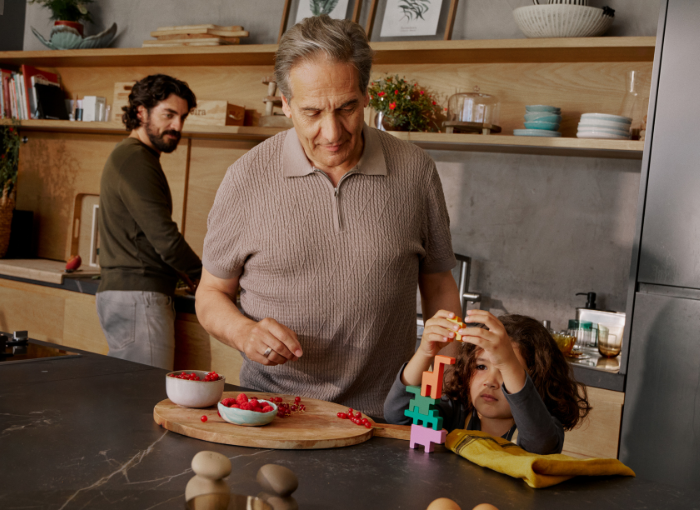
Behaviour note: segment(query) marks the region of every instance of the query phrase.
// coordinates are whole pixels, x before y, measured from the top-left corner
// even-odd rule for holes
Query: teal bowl
[[[534,121],[532,122],[525,122],[524,124],[526,129],[536,129],[556,131],[559,129],[559,122],[546,122]]]
[[[527,113],[538,112],[550,112],[554,114],[559,114],[562,108],[546,105],[526,105],[525,107]]]
[[[524,117],[526,122],[540,121],[543,122],[560,122],[562,118],[562,115],[553,114],[549,112],[534,112],[532,113],[526,113]]]
[[[220,401],[217,406],[219,413],[224,421],[237,425],[244,426],[262,426],[268,424],[273,421],[277,414],[277,408],[276,404],[269,401],[260,399],[259,401],[264,402],[273,407],[273,411],[263,413],[226,407]]]

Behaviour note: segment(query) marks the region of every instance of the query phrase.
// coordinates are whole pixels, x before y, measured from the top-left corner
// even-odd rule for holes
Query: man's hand
[[[244,316],[234,304],[240,278],[220,279],[203,268],[202,277],[198,287],[195,302],[198,320],[207,332],[218,340],[244,353],[249,359],[268,366],[273,366],[295,360],[302,356],[303,352],[296,334],[287,327],[270,318],[265,318],[258,322]]]
[[[258,322],[251,321],[247,324],[241,326],[241,330],[238,334],[237,344],[239,348],[249,359],[268,366],[273,366],[296,360],[303,354],[296,334],[285,326],[270,318],[266,318]],[[271,348],[266,358],[265,353]]]

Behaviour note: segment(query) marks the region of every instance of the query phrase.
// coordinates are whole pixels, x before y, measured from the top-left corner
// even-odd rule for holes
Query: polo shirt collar
[[[369,127],[364,122],[362,131],[364,142],[363,153],[357,165],[351,172],[367,175],[387,175],[387,168],[381,144],[377,130]],[[294,128],[287,132],[284,143],[282,157],[283,177],[298,177],[308,175],[314,172],[314,167],[307,157]]]

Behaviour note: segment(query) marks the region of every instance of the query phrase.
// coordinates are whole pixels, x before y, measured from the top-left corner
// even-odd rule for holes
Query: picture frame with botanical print
[[[450,40],[452,37],[458,0],[394,0],[383,0],[380,5],[380,0],[372,0],[367,17],[366,31],[371,41],[399,41],[419,38],[423,40]],[[381,20],[379,35],[375,30],[375,22],[378,14]]]
[[[359,22],[362,5],[362,0],[285,0],[282,18],[278,40],[278,44],[286,30],[306,17],[327,14],[332,17],[338,19],[350,19],[355,22]]]

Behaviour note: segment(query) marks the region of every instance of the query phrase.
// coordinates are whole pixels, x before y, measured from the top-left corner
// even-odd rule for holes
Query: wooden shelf
[[[76,122],[60,120],[21,120],[20,132],[32,131],[55,132],[82,134],[113,134],[127,136],[127,132],[123,125],[113,122]],[[186,126],[182,136],[192,138],[201,138],[263,140],[275,135],[283,130],[276,128],[237,126]],[[3,119],[0,124],[9,124],[10,121]]]
[[[382,42],[370,43],[376,52],[375,64],[506,63],[582,62],[653,62],[655,37],[592,37],[585,38],[477,40]],[[49,67],[189,66],[273,65],[277,44],[262,45],[236,45],[216,47],[146,48],[22,51],[0,52],[0,64],[17,66],[21,64]]]
[[[428,133],[388,132],[396,137],[415,144],[427,150],[443,150],[552,155],[587,157],[597,157],[641,160],[645,142],[639,141],[566,138],[523,137],[508,135],[454,134]],[[22,121],[21,131],[40,131],[89,134],[109,134],[126,135],[126,131],[118,123],[90,122],[78,122],[47,120]],[[283,129],[273,128],[226,126],[186,126],[182,136],[191,138],[264,140],[278,133]],[[2,120],[0,123],[7,124],[8,120]]]
[[[393,136],[413,143],[427,150],[446,150],[482,152],[552,155],[586,157],[597,157],[621,159],[632,159],[641,160],[644,147],[644,141],[594,139],[527,137],[508,135],[457,134],[390,132]]]

